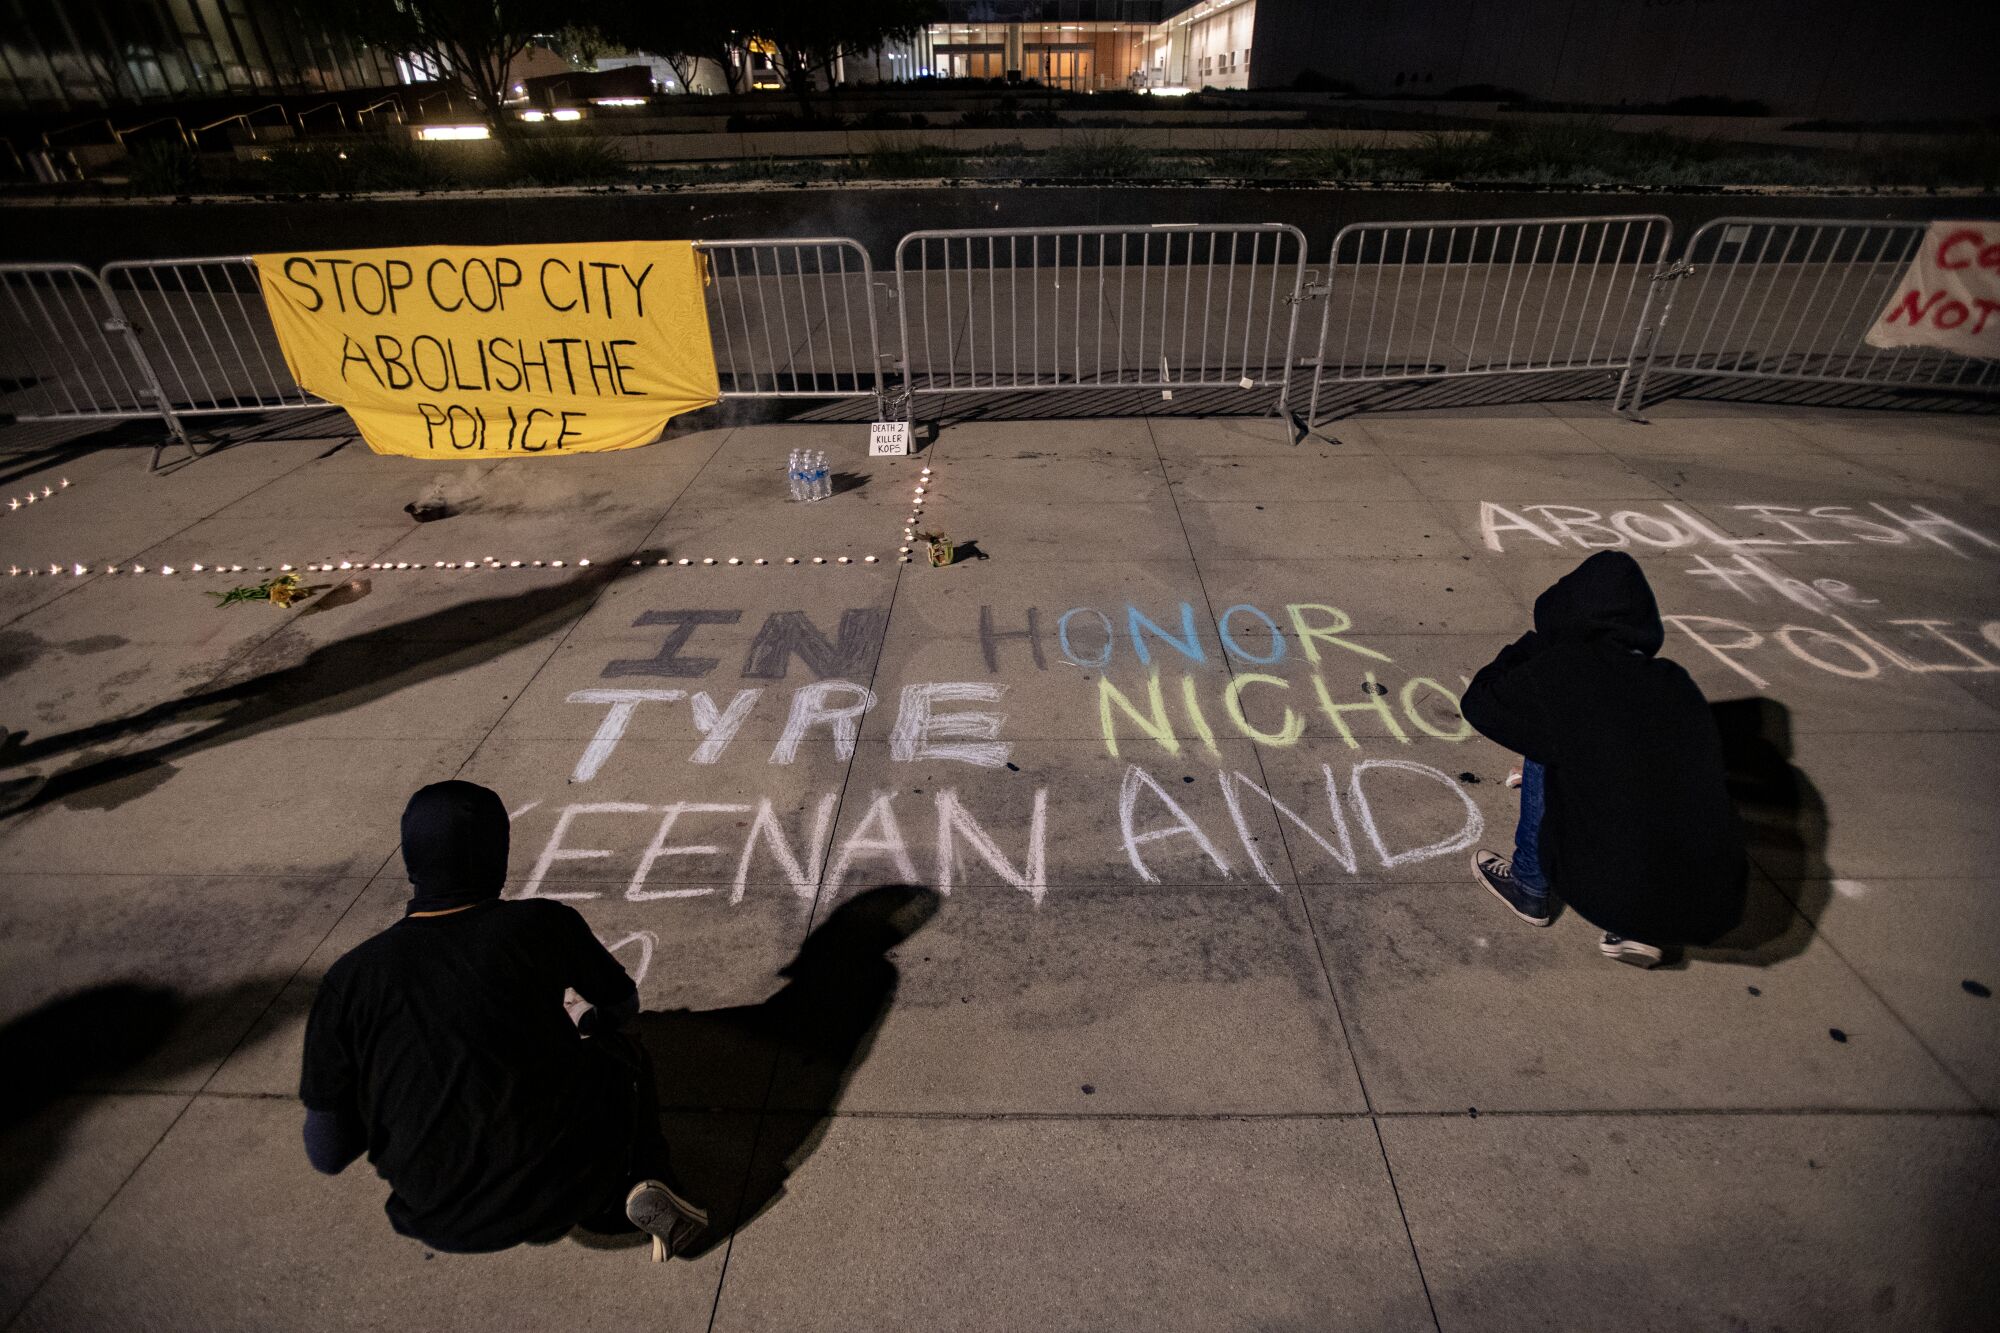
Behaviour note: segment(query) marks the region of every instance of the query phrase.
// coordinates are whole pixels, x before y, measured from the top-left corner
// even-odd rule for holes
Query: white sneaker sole
[[[641,1230],[664,1242],[669,1253],[678,1253],[710,1225],[707,1213],[657,1181],[642,1181],[629,1190],[625,1209],[628,1220]]]
[[[1663,960],[1662,952],[1650,946],[1636,946],[1629,941],[1621,944],[1608,946],[1600,943],[1600,951],[1607,959],[1645,970],[1650,970],[1660,965]]]

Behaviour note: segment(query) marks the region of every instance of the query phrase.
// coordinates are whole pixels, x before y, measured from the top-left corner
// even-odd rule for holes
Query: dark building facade
[[[263,0],[0,0],[0,109],[46,114],[82,113],[168,101],[352,90],[387,86],[399,82],[394,60],[385,54],[332,37],[300,23],[288,7]]]
[[[2000,41],[2000,4],[1952,0],[1915,7],[1874,0],[1257,0],[1255,88],[1288,88],[1305,71],[1351,84],[1363,94],[1441,94],[1455,87],[1480,85],[1517,90],[1539,100],[1615,107],[1669,103],[1682,98],[1724,98],[1765,103],[1776,114],[1855,120],[1987,117],[2000,112],[2000,81],[1992,66]]]

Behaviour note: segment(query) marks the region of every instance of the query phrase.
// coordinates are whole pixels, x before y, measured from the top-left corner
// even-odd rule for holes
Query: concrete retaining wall
[[[1195,126],[1099,129],[1073,126],[1046,128],[810,131],[625,135],[615,140],[635,163],[723,161],[757,158],[831,158],[863,155],[874,150],[931,147],[955,151],[982,152],[1017,147],[1033,153],[1076,143],[1120,142],[1151,151],[1298,151],[1341,146],[1392,148],[1412,146],[1420,140],[1419,132],[1399,130],[1326,129],[1250,129]]]
[[[6,260],[79,262],[94,267],[107,261],[296,249],[421,244],[496,244],[627,239],[841,235],[856,238],[885,269],[902,234],[918,229],[1214,222],[1282,222],[1298,226],[1308,237],[1313,264],[1322,265],[1334,232],[1349,222],[1659,212],[1668,215],[1683,238],[1701,221],[1730,214],[1927,219],[1990,215],[2000,208],[2000,196],[1827,196],[1757,193],[1672,194],[1158,186],[1059,187],[887,186],[860,189],[762,184],[754,188],[590,190],[332,199],[67,204],[18,202],[0,205]]]

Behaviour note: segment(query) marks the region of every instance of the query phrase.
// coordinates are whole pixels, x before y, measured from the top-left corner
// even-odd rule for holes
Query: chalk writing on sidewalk
[[[1577,505],[1480,503],[1478,522],[1482,540],[1489,551],[1630,548],[1636,553],[1683,551],[1676,571],[1736,603],[1726,615],[1674,607],[1663,592],[1663,621],[1674,631],[1756,689],[1770,688],[1769,673],[1791,662],[1849,680],[1868,681],[1913,674],[2000,673],[2000,619],[1970,624],[1945,617],[1902,614],[1849,580],[1814,575],[1811,563],[1828,558],[1830,548],[1880,552],[1883,559],[1950,556],[1962,561],[1991,560],[2000,550],[2000,542],[1962,520],[1920,503],[1847,505],[1729,504],[1718,508],[1758,527],[1759,536],[1738,536],[1680,503],[1606,512]],[[1766,617],[1753,624],[1744,618],[1743,605],[1779,604],[1800,621],[1773,626]]]

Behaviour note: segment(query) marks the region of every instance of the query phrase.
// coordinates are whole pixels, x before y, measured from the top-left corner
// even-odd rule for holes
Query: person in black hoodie
[[[450,781],[426,786],[411,797],[402,819],[402,850],[415,891],[404,918],[335,961],[318,991],[307,1023],[300,1088],[307,1155],[317,1171],[335,1175],[363,1153],[392,1189],[385,1207],[394,1230],[446,1252],[484,1252],[559,1239],[576,1225],[603,1232],[635,1226],[660,1238],[677,1254],[693,1247],[707,1227],[707,1215],[671,1188],[650,1066],[641,1046],[616,1032],[640,1012],[636,986],[573,908],[549,899],[500,900],[509,852],[509,817],[497,793],[469,782]],[[570,987],[594,1007],[573,1024],[563,1003]]]
[[[1682,667],[1658,655],[1665,634],[1652,590],[1637,562],[1622,551],[1600,551],[1563,577],[1535,600],[1534,629],[1506,648],[1473,678],[1462,700],[1462,714],[1482,735],[1522,755],[1521,811],[1512,861],[1481,849],[1472,862],[1479,880],[1529,924],[1547,926],[1555,894],[1604,933],[1599,949],[1612,959],[1650,968],[1662,960],[1664,947],[1711,942],[1741,920],[1748,869],[1742,830],[1726,787],[1722,744],[1704,696]]]

